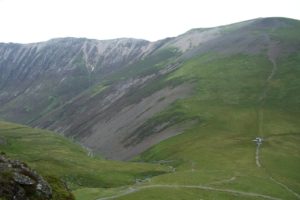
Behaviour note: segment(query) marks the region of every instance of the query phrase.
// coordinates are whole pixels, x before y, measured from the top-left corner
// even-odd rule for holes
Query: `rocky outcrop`
[[[29,168],[26,164],[20,161],[16,160],[12,160],[6,157],[5,155],[1,154],[0,157],[0,197],[10,200],[29,200],[33,199],[38,200],[47,200],[52,199],[52,190],[49,184],[45,181],[43,177],[33,170]]]

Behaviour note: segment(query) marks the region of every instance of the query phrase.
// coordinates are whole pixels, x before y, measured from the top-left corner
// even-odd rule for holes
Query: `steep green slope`
[[[52,184],[54,189],[56,186],[59,193],[60,189],[59,184],[61,184],[59,180],[66,182],[71,189],[86,188],[90,187],[107,188],[131,184],[133,184],[137,178],[141,179],[167,172],[168,168],[152,164],[126,163],[114,161],[107,161],[97,157],[89,157],[88,152],[78,145],[71,142],[63,137],[48,131],[44,131],[39,129],[34,129],[24,126],[4,122],[0,122],[0,151],[4,152],[12,158],[23,160],[45,177]]]
[[[179,101],[164,112],[170,116],[179,114],[183,118],[199,117],[199,122],[183,133],[157,145],[141,155],[137,160],[162,162],[175,168],[174,173],[158,176],[130,191],[119,192],[120,197],[115,199],[158,199],[162,196],[166,199],[197,199],[201,198],[216,199],[299,199],[300,187],[300,177],[298,171],[300,167],[300,131],[299,94],[300,88],[298,77],[300,60],[297,54],[278,59],[276,73],[271,80],[267,80],[273,68],[273,64],[267,56],[252,56],[238,55],[226,58],[217,56],[212,59],[212,55],[206,55],[198,57],[188,62],[180,69],[168,78],[171,79],[180,77],[192,80],[197,86],[197,92],[193,97]],[[258,153],[258,160],[260,167],[256,162],[256,144],[252,140],[258,136],[263,137],[264,141]],[[161,120],[161,114],[151,120]]]
[[[268,62],[267,58],[259,57],[238,56],[201,63],[204,58],[199,58],[189,62],[174,74],[174,77],[181,76],[193,78],[198,84],[197,96],[180,101],[169,110],[174,113],[183,112],[187,116],[199,116],[202,121],[183,134],[168,140],[154,147],[142,155],[140,159],[145,160],[173,160],[178,172],[173,174],[155,178],[155,183],[198,185],[196,184],[215,185],[219,188],[227,188],[260,193],[284,199],[299,199],[300,187],[300,177],[297,172],[300,167],[300,147],[300,116],[299,107],[300,75],[299,66],[300,60],[297,54],[283,59],[279,62],[277,71],[272,80],[266,81],[272,69],[272,63]],[[251,140],[260,135],[264,140],[259,153],[259,162],[262,167],[258,167],[255,160],[256,144]],[[266,89],[266,96],[261,99],[261,95],[265,94]]]
[[[177,102],[150,120],[155,121],[161,120],[161,116],[176,116],[183,119],[198,118],[198,122],[182,134],[162,142],[139,156],[136,160],[162,162],[177,168],[173,173],[156,177],[142,187],[137,187],[135,191],[115,199],[151,199],[163,195],[171,199],[197,199],[202,198],[235,199],[245,198],[262,199],[300,199],[300,177],[298,171],[300,167],[300,101],[300,67],[299,40],[293,39],[300,29],[299,23],[291,29],[283,28],[273,32],[269,35],[274,42],[267,46],[265,50],[255,55],[244,54],[230,54],[208,53],[198,55],[184,63],[182,67],[168,77],[165,81],[177,80],[194,82],[195,92],[193,96]],[[254,140],[258,136],[263,138],[263,142],[258,151]]]

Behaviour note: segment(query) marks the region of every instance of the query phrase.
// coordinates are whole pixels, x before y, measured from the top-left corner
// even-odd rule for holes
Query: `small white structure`
[[[263,138],[259,137],[257,137],[253,140],[252,141],[256,142],[257,146],[258,145],[262,144],[263,140]]]

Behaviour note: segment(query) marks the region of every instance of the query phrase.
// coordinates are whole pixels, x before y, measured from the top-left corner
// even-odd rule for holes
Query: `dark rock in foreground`
[[[30,199],[39,200],[47,200],[52,199],[52,190],[50,186],[41,176],[31,169],[24,163],[20,161],[16,160],[12,160],[8,158],[2,154],[0,156],[0,198],[3,197],[10,200],[32,200]]]

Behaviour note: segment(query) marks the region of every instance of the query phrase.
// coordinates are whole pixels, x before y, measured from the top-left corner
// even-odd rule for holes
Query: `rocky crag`
[[[52,190],[50,185],[36,172],[28,167],[25,163],[18,160],[13,160],[9,158],[2,153],[0,156],[0,199],[15,200],[48,200],[52,199]]]

